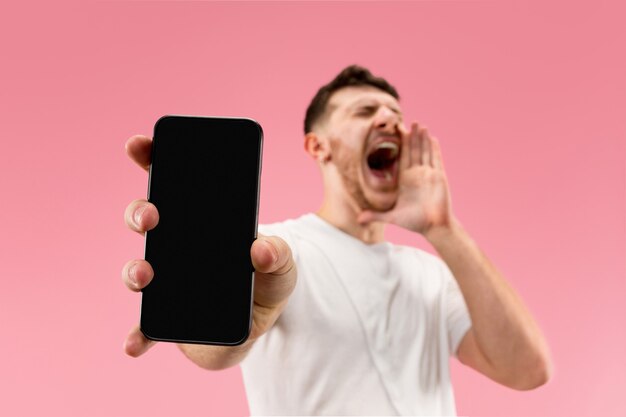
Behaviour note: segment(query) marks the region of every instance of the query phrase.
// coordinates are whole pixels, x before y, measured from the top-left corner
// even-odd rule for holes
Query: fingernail
[[[274,263],[277,261],[278,257],[278,256],[274,247],[268,240],[264,239],[263,240],[263,241],[266,246],[270,251],[272,255],[272,263]]]
[[[137,226],[140,226],[141,219],[144,212],[147,207],[148,206],[144,205],[136,209],[136,210],[133,217],[134,221]]]
[[[129,278],[132,284],[137,288],[139,287],[137,282],[136,279],[136,269],[137,265],[138,264],[134,263],[130,266],[128,273]]]

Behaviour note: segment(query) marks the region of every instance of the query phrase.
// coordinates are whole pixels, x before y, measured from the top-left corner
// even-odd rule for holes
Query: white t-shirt
[[[297,219],[258,227],[261,234],[281,236],[290,245],[298,270],[297,284],[284,311],[273,327],[255,343],[241,364],[251,415],[456,415],[449,370],[449,356],[454,355],[462,338],[471,326],[470,318],[462,295],[454,278],[445,263],[439,258],[419,249],[388,243],[366,244],[330,224],[315,214],[309,213]]]

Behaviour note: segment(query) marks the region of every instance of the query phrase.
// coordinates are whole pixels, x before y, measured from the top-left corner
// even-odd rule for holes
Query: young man
[[[179,345],[185,356],[206,369],[221,369],[241,363],[252,414],[410,414],[455,414],[448,364],[450,355],[503,385],[522,390],[538,387],[549,379],[551,364],[545,338],[518,296],[469,236],[453,213],[439,142],[417,123],[405,128],[397,92],[386,80],[374,76],[365,68],[351,65],[318,91],[306,113],[304,147],[321,169],[325,197],[319,210],[285,222],[259,227],[261,237],[251,246],[251,257],[256,269],[252,336],[240,347]],[[385,242],[383,232],[387,222],[423,235],[438,252],[442,259],[421,250]],[[128,227],[142,234],[158,224],[158,209],[144,200],[136,200],[125,210]],[[123,268],[123,278],[128,288],[137,291],[150,283],[153,269],[143,260],[132,260]],[[127,154],[144,169],[149,168],[151,138],[136,135],[127,141]],[[139,356],[152,345],[135,327],[126,339],[125,350],[130,356]]]

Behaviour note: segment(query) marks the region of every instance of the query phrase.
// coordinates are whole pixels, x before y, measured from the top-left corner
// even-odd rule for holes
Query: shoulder
[[[258,229],[259,233],[266,235],[275,235],[280,237],[287,236],[291,237],[291,236],[295,235],[297,231],[301,226],[306,219],[307,215],[303,215],[299,217],[292,219],[287,219],[283,221],[271,223],[261,224],[258,225]]]
[[[294,223],[297,223],[297,219],[288,219],[283,221],[270,223],[258,224],[258,231],[264,235],[273,234],[277,232],[288,232],[290,228],[294,227]]]
[[[409,260],[414,263],[418,263],[427,268],[437,270],[446,266],[445,262],[438,256],[430,253],[422,249],[404,245],[390,244],[391,252],[394,256]]]
[[[408,276],[410,280],[419,280],[422,286],[428,287],[437,292],[442,292],[450,285],[451,281],[455,281],[453,276],[446,263],[437,255],[418,248],[409,246],[392,244],[390,252],[393,258],[392,262],[399,267],[403,274]]]
[[[258,225],[258,233],[268,236],[277,236],[285,240],[292,250],[292,254],[296,260],[297,259],[298,249],[298,233],[309,214],[305,214],[297,218],[289,219],[283,221]]]

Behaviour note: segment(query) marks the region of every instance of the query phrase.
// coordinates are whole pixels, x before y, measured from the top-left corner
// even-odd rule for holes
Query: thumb
[[[265,273],[275,275],[283,275],[287,272],[292,269],[294,263],[289,245],[282,239],[276,236],[265,236],[259,233],[258,239],[255,240],[251,248],[251,259],[254,267],[257,272]]]
[[[284,240],[276,236],[260,236],[253,244],[251,250],[252,261],[255,269],[254,299],[255,303],[264,307],[271,308],[278,306],[286,300],[293,290],[295,286],[297,273],[295,264],[290,247]]]

